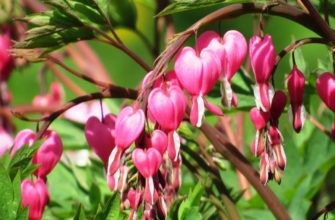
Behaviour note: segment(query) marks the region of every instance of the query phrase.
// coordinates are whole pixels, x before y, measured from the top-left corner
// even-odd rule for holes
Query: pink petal
[[[201,59],[197,56],[196,52],[193,48],[189,47],[185,47],[181,49],[181,50],[176,56],[175,62],[174,69],[178,78],[184,89],[186,89],[192,96],[196,96],[200,93],[202,85],[202,78],[203,78],[202,74],[203,70],[202,63]]]
[[[222,66],[223,68],[223,74],[227,79],[229,82],[231,79],[238,70],[242,64],[246,56],[247,52],[247,43],[244,37],[240,32],[233,30],[226,32],[223,38],[225,53],[225,57],[224,61],[225,61]]]
[[[105,165],[105,168],[107,165],[109,156],[115,145],[114,135],[113,137],[115,122],[115,118],[114,116],[110,114],[110,116],[106,116],[104,122],[102,124],[98,118],[94,116],[89,118],[85,126],[85,136],[89,146],[91,146],[94,152],[101,158]]]
[[[158,150],[161,154],[163,156],[167,148],[168,143],[168,139],[166,134],[162,131],[157,129],[153,131],[151,137],[151,147],[152,147]]]
[[[217,106],[207,101],[207,99],[204,99],[204,103],[207,110],[208,110],[213,114],[220,116],[223,116],[224,115],[220,107]]]
[[[121,147],[119,148],[125,149],[129,147],[139,136],[143,130],[145,121],[145,118],[144,113],[142,109],[134,109],[134,108],[129,106],[129,107],[124,108],[120,113],[117,118],[115,126],[115,140],[116,146]]]
[[[14,145],[11,152],[11,157],[22,147],[26,144],[29,146],[32,146],[35,141],[36,137],[36,135],[32,130],[28,129],[25,129],[21,131],[16,135],[14,142]]]
[[[0,157],[9,149],[11,148],[14,142],[12,137],[11,136],[6,130],[1,127],[0,128],[0,141],[1,139],[0,146]]]
[[[316,86],[318,93],[323,102],[334,112],[335,112],[335,76],[332,74],[328,72],[326,72],[319,76],[318,80],[317,78]]]
[[[33,164],[38,164],[40,165],[34,174],[38,177],[45,178],[53,169],[56,165],[60,159],[63,151],[63,145],[61,140],[59,136],[53,131],[47,131],[44,135],[45,140],[35,154],[33,158]]]

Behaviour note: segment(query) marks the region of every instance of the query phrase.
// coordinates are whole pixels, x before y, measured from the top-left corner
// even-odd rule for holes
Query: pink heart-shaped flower
[[[335,76],[332,74],[328,72],[321,74],[318,78],[316,83],[316,87],[319,95],[323,102],[334,112],[335,112]]]
[[[25,179],[27,180],[23,180],[21,184],[22,204],[23,208],[28,206],[29,212],[29,219],[39,220],[42,219],[43,212],[46,205],[48,204],[49,200],[49,193],[47,187],[45,183],[42,179],[38,179],[35,183],[31,180]]]
[[[131,107],[129,106],[122,109],[116,120],[115,129],[115,145],[124,150],[128,148],[139,136],[143,130],[145,122],[145,116],[143,110],[135,107]]]
[[[53,169],[56,165],[60,159],[63,151],[63,146],[62,142],[60,138],[57,134],[56,132],[48,130],[44,133],[43,138],[45,138],[45,140],[41,146],[39,148],[35,154],[32,160],[33,164],[38,164],[40,165],[36,171],[35,170],[35,175],[42,178],[45,178],[47,174],[49,174]]]
[[[212,50],[208,49],[202,50],[199,56],[193,48],[189,47],[183,47],[176,57],[174,68],[177,76],[184,89],[185,89],[193,96],[206,95],[213,87],[219,78],[221,71],[221,61]]]
[[[179,87],[174,85],[170,86],[169,85],[165,85],[160,88],[156,88],[152,90],[149,96],[148,101],[148,107],[153,116],[159,125],[163,128],[167,130],[173,130],[177,129],[184,117],[186,109],[186,98],[182,91]]]
[[[86,123],[85,128],[85,136],[88,143],[88,145],[92,147],[94,152],[99,156],[104,163],[105,167],[106,167],[108,163],[108,159],[111,152],[115,146],[114,134],[115,122],[116,118],[113,114],[110,114],[106,115],[103,122],[101,122],[98,118],[94,116],[90,117]]]
[[[151,147],[157,149],[161,154],[163,156],[167,148],[168,143],[168,139],[166,134],[162,131],[157,129],[152,132],[150,141],[151,143]]]
[[[151,148],[145,151],[139,148],[137,148],[133,151],[132,155],[132,159],[136,168],[141,174],[143,176],[146,178],[152,177],[153,176],[157,173],[162,162],[162,157],[159,151],[154,148]]]

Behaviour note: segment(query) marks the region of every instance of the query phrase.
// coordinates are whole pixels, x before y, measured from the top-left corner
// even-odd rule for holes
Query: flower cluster
[[[286,158],[283,146],[284,141],[279,129],[279,118],[284,110],[286,103],[286,96],[284,92],[279,90],[275,91],[273,86],[269,80],[272,74],[276,61],[276,53],[271,36],[265,35],[264,37],[254,36],[250,39],[249,51],[251,63],[256,83],[254,87],[254,94],[256,103],[256,107],[250,111],[250,117],[256,129],[256,135],[251,147],[252,153],[256,156],[260,156],[260,179],[263,184],[266,184],[268,180],[274,178],[276,182],[281,183],[282,173],[286,165]],[[287,80],[287,85],[290,99],[289,116],[292,122],[295,131],[299,133],[304,124],[305,112],[303,104],[303,95],[305,83],[304,75],[300,72],[295,64]]]
[[[53,131],[49,130],[44,133],[42,139],[44,139],[42,144],[36,152],[33,158],[32,163],[38,165],[38,167],[34,173],[36,180],[27,179],[23,180],[21,184],[22,203],[23,207],[29,206],[29,220],[37,220],[42,219],[43,211],[45,207],[49,201],[49,194],[46,183],[47,183],[47,176],[54,168],[60,159],[63,151],[63,147],[62,142],[59,136]],[[14,140],[14,144],[10,153],[12,158],[16,152],[25,145],[31,146],[35,143],[36,139],[36,135],[32,130],[26,129],[19,132]]]
[[[140,104],[136,102],[131,106],[123,108],[117,117],[111,114],[107,115],[100,120],[96,117],[90,117],[85,126],[85,134],[88,143],[104,163],[108,186],[113,191],[118,190],[123,194],[122,198],[128,198],[123,202],[132,209],[130,219],[135,219],[136,211],[140,204],[144,204],[144,215],[146,219],[154,219],[156,215],[165,217],[168,210],[181,183],[181,159],[180,148],[183,141],[176,131],[185,117],[188,97],[190,97],[191,104],[190,115],[190,121],[193,126],[201,127],[206,107],[211,112],[217,115],[222,115],[221,109],[207,101],[206,96],[218,81],[222,81],[223,102],[228,106],[237,105],[237,99],[231,88],[231,79],[240,67],[246,55],[247,48],[245,38],[238,31],[229,31],[222,37],[213,31],[209,31],[202,34],[197,41],[195,49],[190,47],[181,48],[175,58],[174,69],[155,79],[152,71],[147,74],[142,83],[142,90],[150,89],[147,99],[147,106],[140,108]],[[131,167],[131,162],[137,170],[136,178],[127,178],[135,172]],[[145,130],[146,121],[148,125]]]

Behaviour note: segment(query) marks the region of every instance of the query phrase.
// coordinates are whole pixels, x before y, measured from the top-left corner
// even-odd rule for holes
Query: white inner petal
[[[306,116],[306,111],[304,105],[302,105],[301,108],[300,118],[301,120],[302,126],[303,128],[304,124]]]
[[[154,187],[153,178],[151,177],[150,176],[148,180],[149,182],[149,189],[151,197],[151,204],[154,204]]]
[[[265,112],[266,110],[261,101],[260,93],[260,89],[258,84],[255,84],[253,87],[254,95],[257,109],[261,109]]]
[[[229,108],[231,108],[231,106],[233,95],[232,89],[230,84],[226,78],[223,81],[225,89],[225,97],[228,109]]]
[[[115,158],[118,148],[116,145],[115,147],[111,153],[108,160],[108,166],[107,173],[108,177],[110,175],[110,171],[109,170],[111,169],[109,169]]]
[[[176,154],[175,155],[174,161],[176,161],[178,158],[179,153],[180,149],[180,138],[177,132],[175,130],[173,133],[174,146]]]
[[[270,101],[269,99],[270,103],[271,106],[273,98],[274,97],[275,91],[272,84],[270,82],[269,84],[269,88],[268,93]]]
[[[167,216],[167,209],[166,204],[164,198],[165,197],[161,197],[161,201],[163,212],[164,212],[164,216]]]
[[[114,189],[112,190],[116,191],[117,189],[118,183],[120,176],[120,169],[118,169],[112,177],[114,178]]]
[[[123,168],[123,173],[122,178],[123,176],[122,180],[122,184],[120,192],[122,193],[124,191],[124,187],[125,187],[128,174],[128,168],[123,167],[125,168]]]
[[[196,126],[199,127],[202,125],[202,121],[204,114],[205,110],[204,101],[201,94],[197,97],[198,111],[198,118]]]

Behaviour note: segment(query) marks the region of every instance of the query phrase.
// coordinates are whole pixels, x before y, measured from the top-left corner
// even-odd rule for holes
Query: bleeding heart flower
[[[275,64],[276,55],[274,46],[273,45],[271,36],[265,35],[263,39],[258,36],[253,36],[250,40],[249,49],[251,64],[254,73],[256,84],[254,88],[254,92],[256,100],[257,107],[262,109],[264,112],[269,111],[274,93],[272,85],[268,82]]]
[[[294,129],[298,134],[303,126],[305,119],[305,110],[303,104],[303,95],[305,83],[305,79],[304,76],[299,70],[296,66],[294,66],[290,74],[289,73],[287,84],[288,82],[288,89],[290,97],[290,102],[291,104],[289,110],[289,115],[292,120]]]
[[[162,131],[157,129],[152,132],[150,140],[151,144],[150,145],[151,147],[157,149],[161,154],[163,156],[167,148],[168,144],[168,140],[167,135]]]
[[[0,34],[0,82],[6,81],[9,77],[14,67],[15,63],[14,59],[11,55],[9,51],[9,48],[10,50],[12,44],[11,42],[10,35],[9,31],[6,31],[2,34]]]
[[[107,175],[110,176],[114,174],[120,166],[121,162],[121,157],[123,153],[139,136],[142,132],[144,128],[145,120],[145,116],[143,110],[138,107],[135,103],[133,107],[129,106],[124,108],[119,114],[116,120],[115,127],[115,147],[112,151],[110,155],[108,160],[108,164]]]
[[[268,112],[264,112],[256,108],[252,108],[250,112],[250,116],[251,120],[254,125],[256,129],[256,136],[251,147],[252,153],[256,156],[258,156],[261,151],[264,147],[262,146],[261,139],[261,135],[262,131],[266,126],[270,118],[270,113]]]
[[[50,85],[50,94],[35,96],[32,102],[32,105],[37,106],[46,107],[52,105],[59,105],[63,102],[64,96],[64,91],[62,85],[56,81]]]
[[[269,142],[272,148],[274,154],[276,155],[275,160],[278,167],[282,170],[284,170],[286,166],[286,157],[284,149],[283,150],[282,139],[283,139],[281,134],[277,127],[273,126],[270,126],[268,132],[268,136]]]
[[[137,148],[133,151],[132,155],[132,159],[136,168],[146,180],[146,185],[144,195],[146,202],[147,202],[153,205],[156,202],[157,198],[157,193],[154,186],[153,177],[157,173],[162,162],[162,157],[158,150],[154,148],[149,148],[148,150],[144,151],[141,149]]]
[[[220,78],[223,83],[220,85],[223,85],[221,92],[223,96],[223,102],[228,108],[233,104],[237,104],[236,95],[233,103],[234,94],[231,87],[231,80],[238,70],[242,64],[246,56],[247,50],[247,43],[243,35],[239,32],[235,30],[230,30],[221,38],[216,32],[212,31],[207,31],[200,35],[198,39],[196,48],[200,51],[206,48],[214,51],[221,61],[221,67],[222,69]]]
[[[38,177],[42,178],[43,179],[52,171],[60,159],[63,151],[63,145],[61,140],[57,133],[53,131],[48,130],[44,133],[43,137],[45,140],[41,146],[39,148],[35,154],[32,161],[33,164],[38,164],[40,165],[37,169],[34,174]]]
[[[138,192],[132,188],[128,191],[127,198],[130,204],[131,210],[131,212],[128,218],[128,220],[136,220],[136,212],[142,199],[142,192]]]
[[[335,76],[332,74],[328,72],[321,74],[318,78],[316,83],[316,87],[319,95],[322,100],[327,106],[329,109],[335,113]],[[335,138],[335,122],[334,122],[331,129],[331,135],[334,140]]]
[[[260,179],[261,183],[265,185],[267,182],[269,177],[268,172],[269,174],[269,158],[267,153],[265,152],[264,151],[261,155],[260,166],[260,172],[259,170],[260,175]]]
[[[176,130],[179,126],[184,117],[186,109],[186,98],[179,86],[165,84],[158,88],[153,89],[150,94],[148,100],[148,107],[152,115],[160,126],[164,129],[168,131],[172,131]]]
[[[33,181],[26,179],[27,180],[23,180],[21,184],[22,204],[23,208],[28,206],[29,212],[29,220],[38,220],[42,219],[43,212],[46,205],[48,204],[49,200],[49,193],[47,187],[45,183],[42,179],[37,179],[35,183]]]
[[[111,191],[116,191],[117,189],[120,193],[124,193],[123,192],[126,187],[128,174],[129,172],[129,168],[126,166],[122,166],[112,175],[107,175],[106,177],[108,186]]]
[[[36,137],[36,135],[32,130],[28,129],[24,129],[17,134],[15,138],[13,147],[11,153],[10,152],[11,157],[22,147],[26,144],[29,146],[31,146],[34,144]]]
[[[0,127],[0,141],[1,139],[0,146],[0,157],[9,149],[11,148],[14,142],[12,137],[11,136],[4,128]]]
[[[103,122],[100,122],[100,121],[97,117],[93,116],[89,118],[85,126],[85,136],[89,146],[91,146],[93,150],[101,159],[104,163],[106,169],[107,168],[109,156],[115,146],[115,138],[114,133],[116,116],[109,114],[104,117],[104,118]]]
[[[286,96],[284,92],[280,90],[279,90],[275,92],[271,106],[270,113],[271,111],[271,124],[278,126],[278,124],[279,118],[284,110],[286,103]]]
[[[184,89],[188,91],[192,97],[191,120],[191,124],[194,126],[200,127],[203,119],[205,106],[204,97],[213,87],[219,78],[221,71],[221,62],[220,60],[213,51],[209,49],[205,49],[200,52],[196,51],[190,47],[184,47],[176,56],[174,69],[178,78]]]
[[[328,72],[321,74],[318,78],[316,84],[317,90],[319,95],[322,100],[327,106],[330,109],[334,112],[335,112],[335,76],[332,74]]]

